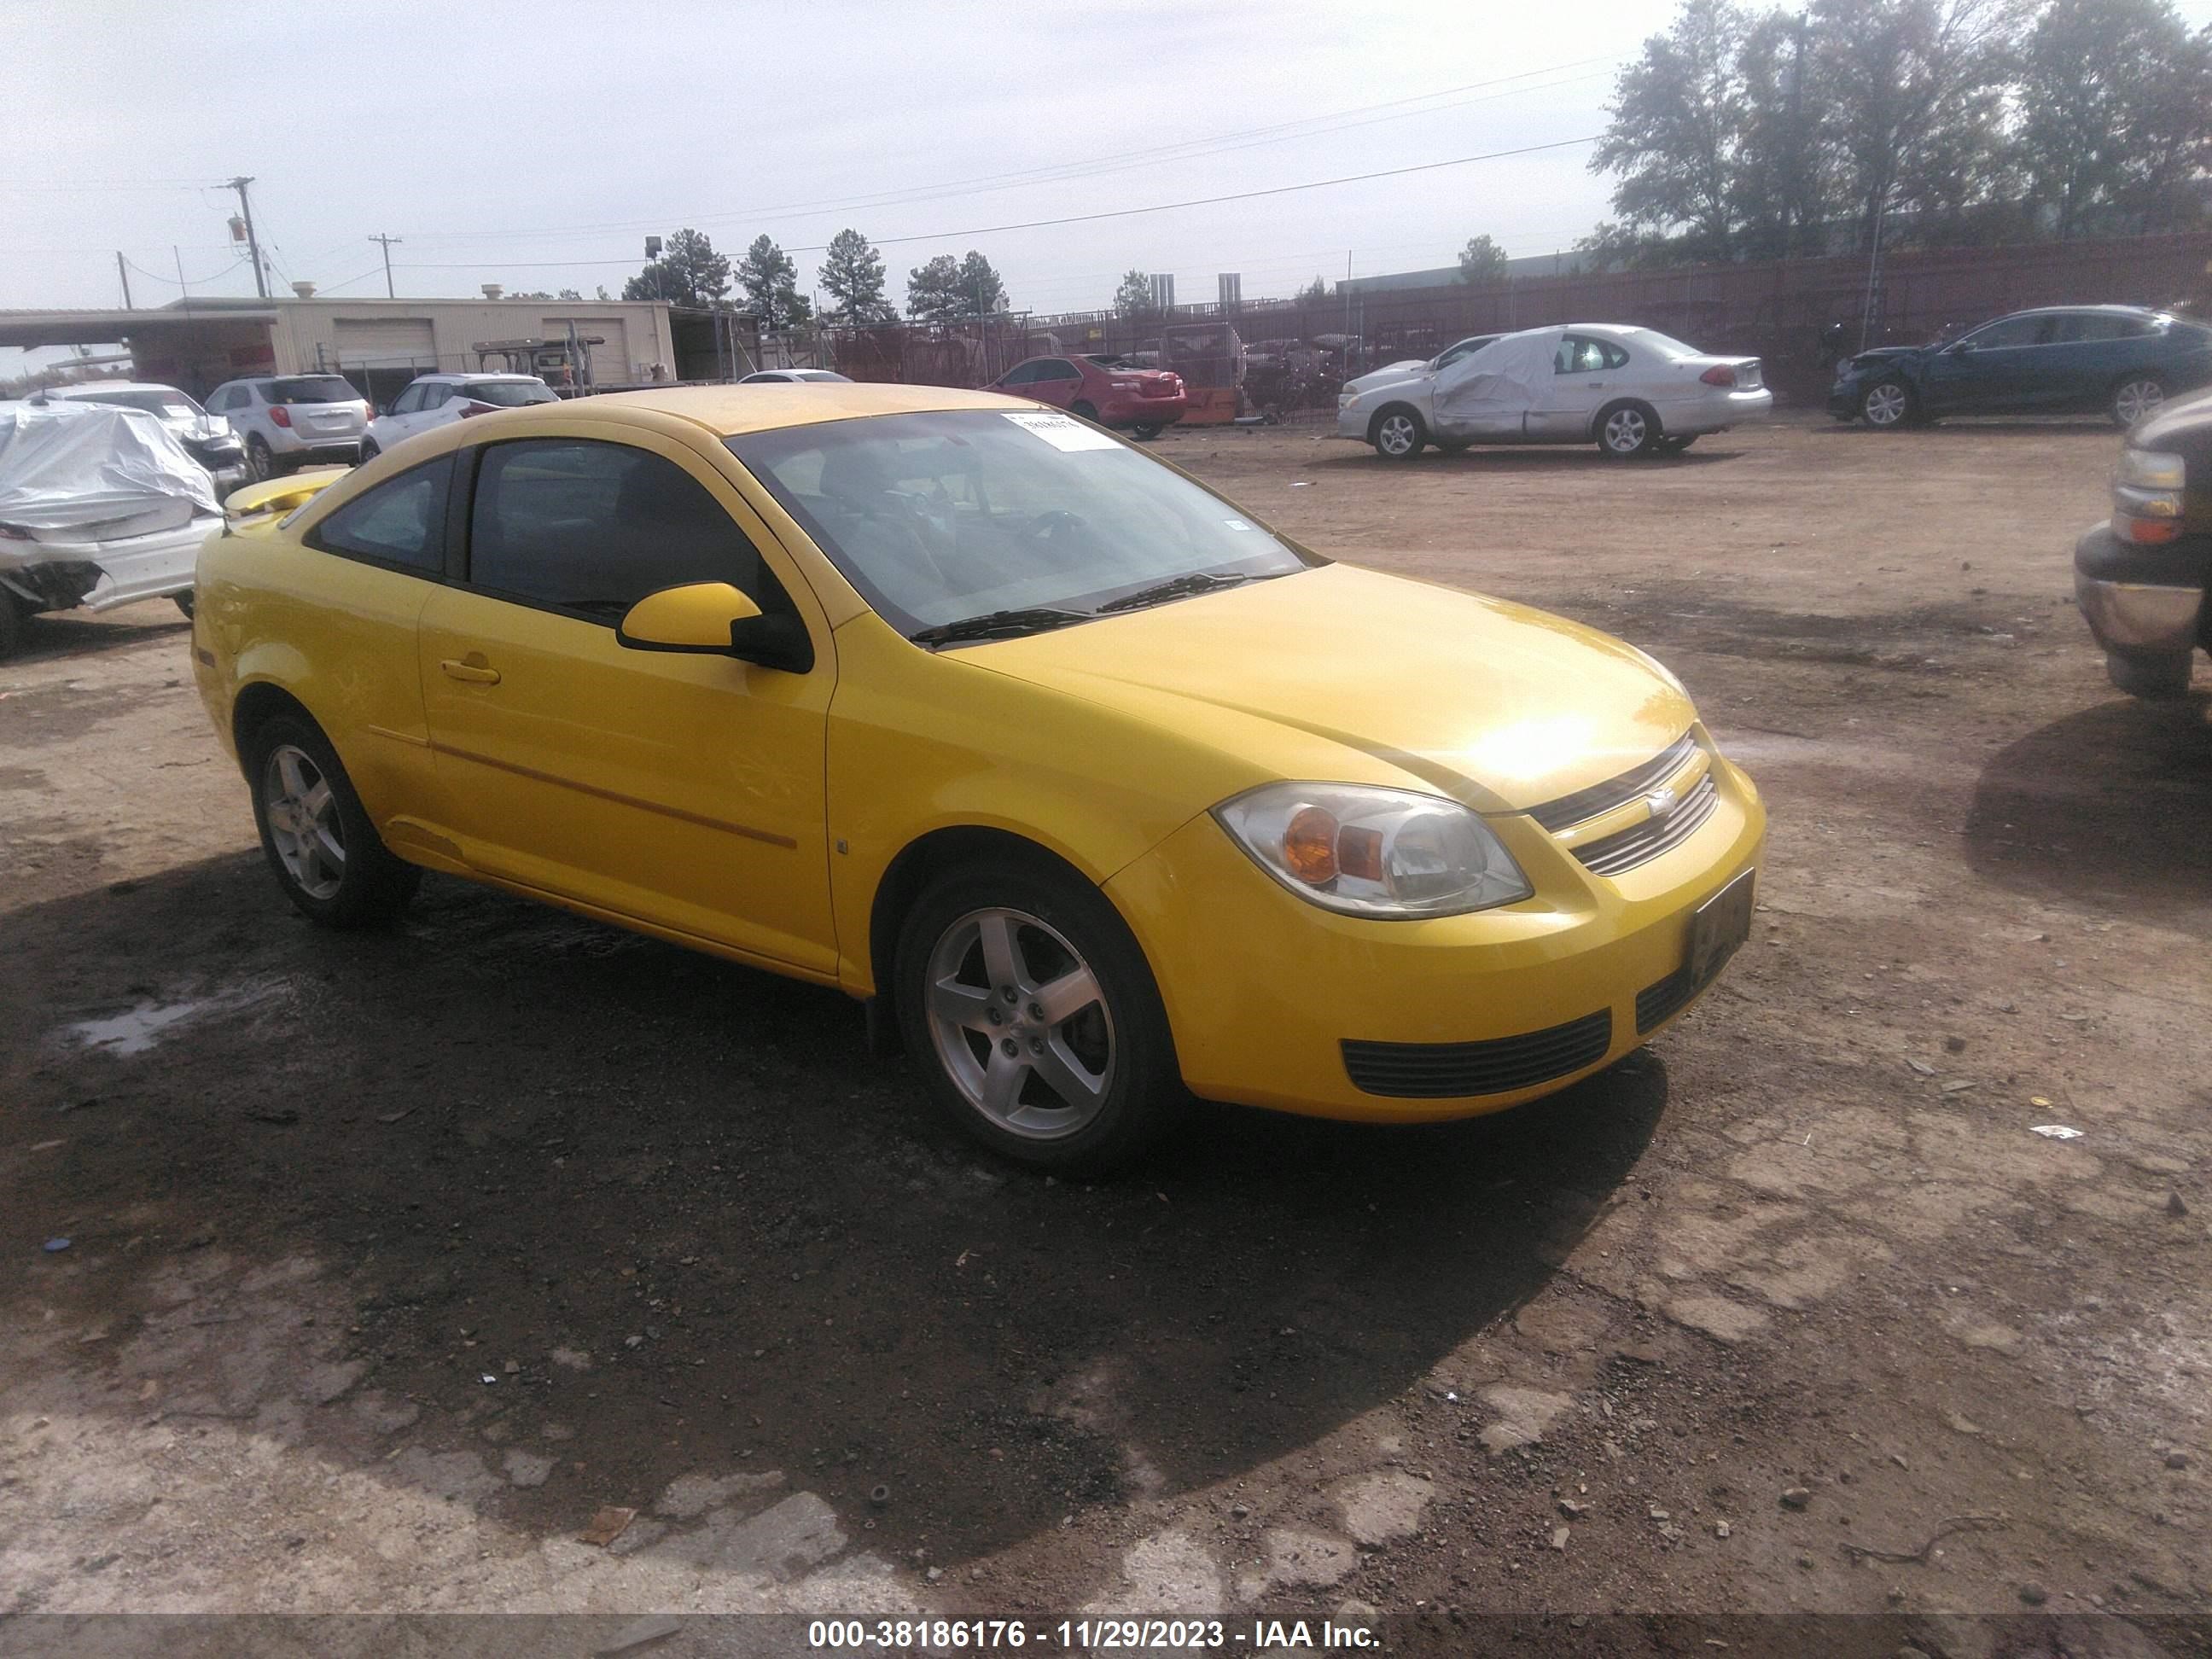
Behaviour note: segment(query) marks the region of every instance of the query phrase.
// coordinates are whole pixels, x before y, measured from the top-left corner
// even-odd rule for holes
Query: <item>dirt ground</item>
[[[1528,600],[1618,632],[1674,667],[1772,811],[1755,939],[1689,1018],[1605,1076],[1507,1117],[1432,1131],[1371,1130],[1206,1107],[1137,1178],[1091,1187],[1012,1175],[931,1127],[902,1062],[871,1060],[848,1002],[437,877],[396,933],[323,934],[283,904],[255,850],[246,798],[191,690],[185,628],[167,605],[38,623],[0,680],[0,1612],[820,1611],[1325,1613],[1354,1601],[1393,1615],[1404,1647],[1478,1613],[2205,1613],[2212,1601],[2212,708],[2136,706],[2111,691],[2070,599],[2070,542],[2100,512],[2116,436],[2096,425],[1971,423],[1886,435],[1802,419],[1705,441],[1679,464],[1605,465],[1590,452],[1474,453],[1395,468],[1307,429],[1169,434],[1159,448],[1331,556]],[[611,1546],[578,1541],[605,1505],[638,1511]]]

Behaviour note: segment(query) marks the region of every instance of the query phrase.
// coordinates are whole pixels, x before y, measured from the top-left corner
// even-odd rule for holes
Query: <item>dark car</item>
[[[1140,367],[1125,358],[1103,354],[1073,354],[1030,359],[1018,365],[985,389],[1050,404],[1104,426],[1131,430],[1139,439],[1149,438],[1184,416],[1189,403],[1182,376],[1170,372]]]
[[[2023,310],[1986,323],[1958,337],[1919,347],[1881,347],[1839,362],[1827,406],[1838,420],[1863,419],[1870,427],[1888,428],[1954,414],[2106,412],[2124,429],[2154,411],[2170,397],[2212,383],[2212,327],[2130,306],[2094,306]]]
[[[2188,691],[2197,649],[2212,650],[2212,395],[2202,395],[2167,406],[2130,428],[2113,478],[2112,518],[2081,536],[2075,551],[2076,596],[2093,635],[2106,652],[2109,676],[2118,689],[2142,697],[2178,697]]]

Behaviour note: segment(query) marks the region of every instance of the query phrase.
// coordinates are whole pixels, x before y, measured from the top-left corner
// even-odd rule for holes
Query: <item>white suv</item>
[[[386,410],[370,422],[362,448],[362,459],[368,459],[416,433],[493,410],[558,401],[556,393],[539,377],[514,374],[433,374],[416,378],[395,398]]]
[[[362,440],[371,414],[368,401],[349,381],[333,374],[309,374],[301,375],[258,377],[227,382],[216,389],[205,404],[207,412],[226,417],[245,442],[248,469],[256,479],[268,479],[306,464],[353,464],[360,459]]]

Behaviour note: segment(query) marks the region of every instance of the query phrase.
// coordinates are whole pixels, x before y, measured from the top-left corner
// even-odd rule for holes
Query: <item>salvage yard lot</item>
[[[1691,1017],[1613,1072],[1500,1120],[1413,1132],[1206,1109],[1133,1180],[1071,1187],[1009,1173],[933,1128],[902,1066],[863,1053],[860,1011],[842,1000],[435,877],[398,932],[339,938],[301,921],[262,867],[242,784],[210,737],[167,606],[34,623],[33,651],[0,675],[0,1610],[372,1609],[1328,1611],[1350,1597],[1431,1620],[1480,1610],[2201,1610],[2212,1593],[2211,1426],[2212,734],[2206,704],[2136,706],[2111,691],[2069,598],[2072,536],[2100,514],[2116,434],[2097,424],[1972,423],[1881,435],[1799,418],[1705,440],[1680,462],[1607,465],[1589,451],[1475,452],[1395,467],[1307,428],[1170,433],[1158,447],[1323,553],[1557,610],[1628,638],[1675,669],[1773,814],[1753,940]],[[606,1505],[639,1511],[611,1546],[577,1541]]]

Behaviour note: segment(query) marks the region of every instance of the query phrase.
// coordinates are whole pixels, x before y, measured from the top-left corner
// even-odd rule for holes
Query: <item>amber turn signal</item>
[[[1336,846],[1339,823],[1335,816],[1321,807],[1308,805],[1295,813],[1284,831],[1283,848],[1285,864],[1297,878],[1314,886],[1325,885],[1339,875]]]

